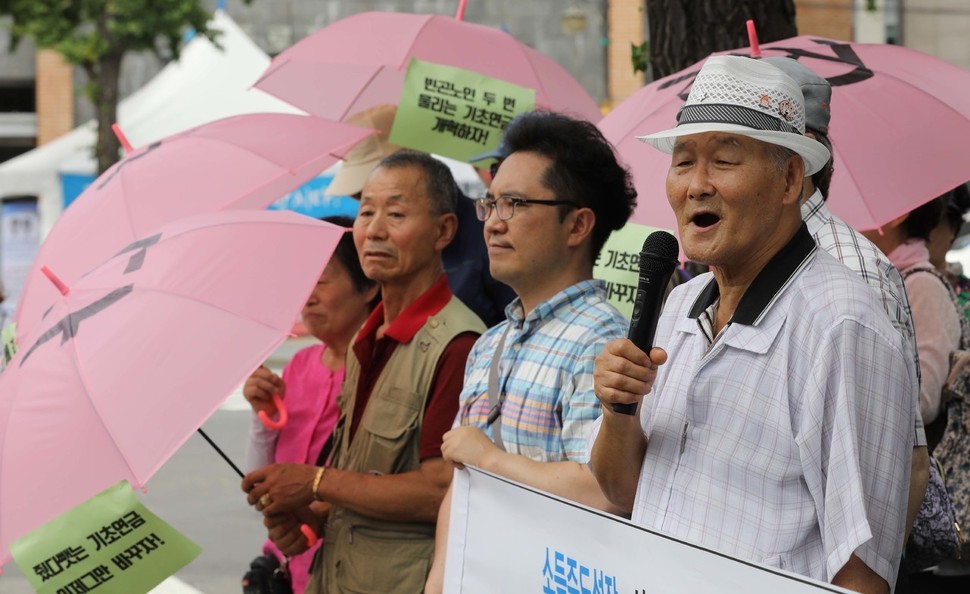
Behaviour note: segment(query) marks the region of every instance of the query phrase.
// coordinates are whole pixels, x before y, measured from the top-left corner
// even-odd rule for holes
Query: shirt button
[[[439,321],[435,319],[431,319],[433,320],[430,320],[430,326],[433,328],[437,328],[439,324]]]

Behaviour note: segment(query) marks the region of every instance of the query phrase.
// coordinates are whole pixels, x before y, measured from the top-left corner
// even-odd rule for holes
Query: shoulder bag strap
[[[488,382],[488,396],[490,407],[486,426],[492,428],[494,442],[501,450],[506,451],[503,439],[501,433],[502,429],[501,422],[501,409],[505,396],[504,392],[500,393],[498,384],[499,366],[507,336],[511,328],[511,322],[507,326],[501,337],[490,366]]]

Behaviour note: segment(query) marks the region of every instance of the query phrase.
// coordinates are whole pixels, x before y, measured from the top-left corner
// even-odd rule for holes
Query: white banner
[[[822,592],[850,593],[841,588],[759,564],[743,561],[636,526],[628,521],[469,467],[455,473],[445,578],[445,593],[562,594],[635,594],[675,592],[679,594],[779,594],[818,594]]]

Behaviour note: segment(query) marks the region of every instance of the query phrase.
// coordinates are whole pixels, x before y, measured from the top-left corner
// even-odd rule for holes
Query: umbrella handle
[[[317,543],[318,538],[314,531],[306,524],[301,524],[300,530],[306,539],[308,547],[312,547]]]
[[[279,413],[279,420],[275,421],[268,416],[265,411],[259,411],[258,416],[262,423],[267,427],[271,429],[278,430],[282,429],[288,423],[288,413],[281,397],[276,392],[272,396],[273,401]]]

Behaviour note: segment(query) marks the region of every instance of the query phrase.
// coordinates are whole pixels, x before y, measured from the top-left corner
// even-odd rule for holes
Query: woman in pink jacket
[[[351,340],[378,301],[379,287],[363,274],[352,238],[349,233],[343,237],[301,312],[303,324],[322,343],[299,350],[284,369],[281,378],[264,366],[257,369],[244,384],[243,394],[254,410],[246,465],[252,469],[276,462],[316,464],[339,416],[337,400],[343,378],[346,352]],[[304,553],[289,559],[287,568],[294,594],[303,594],[307,582],[310,564],[320,542]],[[274,393],[281,395],[288,417],[287,423],[278,430],[266,426],[257,416],[261,410],[275,420],[278,413],[272,399]],[[282,565],[285,556],[268,539],[263,546],[264,553],[274,555]],[[345,216],[323,219],[348,228],[354,222]]]

